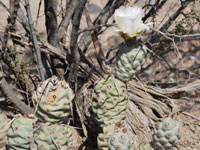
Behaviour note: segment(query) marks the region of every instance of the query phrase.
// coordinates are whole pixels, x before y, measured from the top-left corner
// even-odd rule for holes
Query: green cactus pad
[[[47,124],[49,123],[42,125],[42,127],[37,130],[35,134],[35,142],[37,146],[36,147],[40,150],[59,150],[57,149],[63,150],[67,150],[69,146],[72,146],[72,139],[73,129],[62,124]]]
[[[121,132],[113,132],[115,133],[111,133],[113,134],[109,136],[108,145],[109,150],[134,150],[133,147],[132,141],[133,143],[131,136],[129,134]]]
[[[115,123],[117,124],[113,124],[103,127],[103,133],[99,133],[98,137],[97,138],[98,150],[118,150],[117,147],[120,150],[126,150],[128,147],[128,150],[134,150],[133,139],[133,137],[127,133],[129,133],[129,132],[126,127],[123,124],[119,123]],[[116,137],[116,139],[113,139],[113,137]],[[118,146],[119,144],[119,147]]]
[[[172,148],[177,142],[180,137],[180,123],[177,121],[173,120],[170,118],[164,118],[159,122],[155,124],[155,126],[153,138],[153,145],[156,150],[167,150]]]
[[[117,57],[117,61],[115,69],[115,74],[117,78],[125,82],[130,80],[136,72],[140,70],[145,60],[144,61],[144,57],[147,52],[147,47],[135,40],[132,40],[128,41],[122,45],[121,44],[120,51]]]
[[[6,115],[2,113],[0,113],[0,148],[4,147],[6,145],[7,141],[7,134],[9,127],[9,120],[8,120]]]
[[[150,143],[146,143],[148,144],[144,144],[140,145],[139,150],[154,150],[151,145]]]
[[[115,125],[113,124],[108,126],[107,126],[103,128],[103,133],[100,133],[97,138],[98,150],[108,150],[108,143],[109,137],[115,130]]]
[[[40,120],[46,122],[61,122],[66,121],[68,120],[70,115],[71,115],[71,106],[72,100],[74,97],[73,91],[65,81],[60,81],[56,78],[58,77],[53,76],[53,77],[48,79],[42,83],[40,83],[35,93],[33,93],[33,100],[37,102],[36,108],[36,115],[39,119]]]
[[[94,88],[93,98],[92,109],[96,117],[97,122],[99,123],[100,127],[104,127],[105,125],[114,124],[118,122],[119,122],[125,118],[126,110],[126,106],[128,98],[127,92],[126,89],[126,84],[123,82],[117,79],[112,76],[105,75]]]
[[[9,130],[8,131],[8,142],[7,146],[8,150],[28,150],[30,147],[30,143],[32,142],[33,138],[34,123],[36,123],[37,119],[32,115],[28,115],[24,116],[21,116],[17,118],[13,121]]]

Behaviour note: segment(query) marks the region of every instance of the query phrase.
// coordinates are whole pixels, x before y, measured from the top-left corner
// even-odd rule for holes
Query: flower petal
[[[141,8],[137,7],[125,7],[127,8],[122,8],[115,10],[114,16],[114,20],[115,20],[119,30],[116,31],[120,32],[119,31],[132,38],[133,37],[138,36],[143,30],[147,30],[149,29],[148,25],[150,24],[145,24],[142,22],[142,18],[143,12]]]

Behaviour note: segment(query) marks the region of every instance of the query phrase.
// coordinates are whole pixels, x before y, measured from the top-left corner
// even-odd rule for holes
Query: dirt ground
[[[138,78],[143,82],[164,88],[168,88],[170,87],[167,83],[171,83],[171,87],[174,85],[181,85],[189,83],[195,80],[199,80],[200,76],[200,41],[190,41],[177,44],[179,51],[174,51],[170,52],[165,56],[166,60],[161,59],[146,69],[140,74],[138,74]],[[188,93],[183,93],[182,95],[178,95],[175,103],[177,104],[181,112],[178,115],[178,120],[182,121],[181,138],[174,150],[200,150],[200,88],[200,84],[198,90]],[[102,46],[105,50],[118,43],[122,41],[118,34],[114,33],[110,27],[104,34],[99,37],[102,44]],[[43,33],[47,32],[44,25],[45,23],[43,0],[42,3],[38,23],[36,27],[37,31]],[[93,9],[94,6],[91,6],[91,15],[94,19],[98,12],[105,4],[106,0],[96,1],[92,0],[89,4],[95,4],[95,6],[99,6]],[[1,20],[0,25],[0,35],[2,35],[6,25],[6,21],[8,14],[4,8],[0,7]],[[12,107],[7,108],[7,103],[4,102],[5,98],[2,96],[0,96],[0,101],[1,109],[8,115],[12,115],[13,113]],[[31,8],[34,20],[36,20],[37,8],[40,1],[38,0],[31,1]],[[143,68],[147,66],[152,62],[149,55],[148,58]],[[18,33],[23,32],[23,28],[18,24]],[[9,0],[0,0],[7,6],[9,5]],[[172,71],[169,67],[166,62],[166,61],[172,66],[174,67]],[[87,25],[83,24],[80,28],[84,28]],[[94,55],[89,53],[88,55]]]

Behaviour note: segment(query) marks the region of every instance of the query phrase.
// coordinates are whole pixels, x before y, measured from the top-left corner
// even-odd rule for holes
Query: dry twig
[[[32,16],[31,14],[29,0],[25,0],[25,7],[27,14],[29,22],[31,33],[34,46],[36,51],[38,67],[41,79],[43,81],[45,80],[44,69],[43,63],[42,62],[40,49],[37,38],[35,32],[33,24]]]

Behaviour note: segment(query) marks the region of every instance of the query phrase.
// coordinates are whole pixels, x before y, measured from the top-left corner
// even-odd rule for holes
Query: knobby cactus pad
[[[147,47],[141,43],[135,40],[130,40],[121,45],[120,50],[120,51],[117,57],[117,61],[115,69],[115,74],[117,78],[123,81],[128,81],[133,77],[136,72],[140,70],[145,60],[144,57],[147,52]]]
[[[60,82],[56,76],[54,76],[44,81],[46,82],[41,82],[38,86],[37,91],[33,93],[32,99],[37,102],[36,109],[36,115],[39,119],[39,120],[47,122],[60,122],[67,121],[69,118],[71,114],[71,107],[72,99],[74,98],[74,94],[68,83],[63,80],[61,81]]]
[[[117,79],[112,76],[105,75],[104,78],[101,79],[95,87],[94,89],[93,98],[92,109],[96,117],[97,122],[98,122],[100,127],[103,127],[110,124],[114,124],[118,122],[119,122],[125,118],[126,110],[126,106],[128,98],[126,87],[126,84],[123,82]]]
[[[36,124],[37,118],[32,115],[28,115],[24,116],[20,116],[13,121],[10,128],[9,127],[8,134],[8,142],[7,146],[8,150],[28,150],[33,139],[34,126],[35,122]]]
[[[161,122],[156,123],[154,131],[153,140],[153,145],[156,150],[171,150],[171,149],[177,142],[180,137],[180,123],[177,121],[173,120],[170,118],[165,118],[160,121]]]
[[[75,132],[75,130],[74,129],[62,124],[56,124],[58,123],[53,124],[45,123],[47,124],[43,124],[42,127],[37,130],[35,134],[35,141],[37,149],[46,150],[56,150],[58,149],[65,150],[69,149],[70,146],[74,146],[73,143],[73,135]]]
[[[9,127],[9,121],[6,115],[2,113],[0,113],[0,148],[4,147],[6,145],[7,141],[7,134]]]

